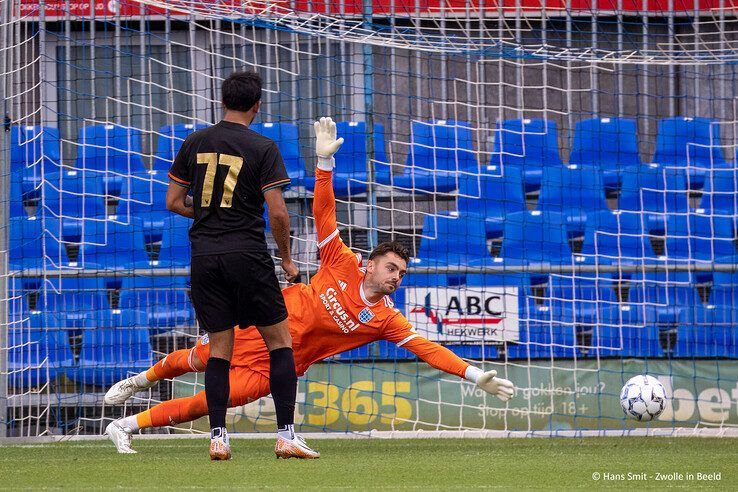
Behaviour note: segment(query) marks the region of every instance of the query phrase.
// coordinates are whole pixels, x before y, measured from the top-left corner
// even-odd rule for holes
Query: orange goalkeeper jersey
[[[283,291],[288,313],[297,373],[302,376],[311,364],[336,354],[380,340],[390,341],[409,350],[434,367],[462,378],[469,365],[447,349],[418,335],[412,326],[387,296],[374,303],[368,302],[363,291],[364,270],[361,266],[361,256],[352,252],[342,241],[337,230],[335,200],[332,185],[332,173],[317,168],[313,209],[316,224],[321,264],[318,271],[309,284],[294,284]],[[269,377],[269,358],[264,341],[255,328],[237,329],[231,366],[247,366]]]

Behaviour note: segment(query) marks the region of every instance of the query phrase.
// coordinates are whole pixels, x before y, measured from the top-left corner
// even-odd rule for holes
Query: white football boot
[[[106,428],[105,433],[114,444],[118,452],[122,454],[134,454],[137,452],[131,448],[132,439],[131,432],[119,424],[119,421],[112,421]]]
[[[134,376],[115,383],[106,393],[104,399],[104,403],[110,405],[117,405],[122,404],[137,392],[140,392],[150,388],[156,384],[156,381],[147,383],[142,385],[136,382],[138,376]]]
[[[295,434],[293,439],[287,439],[278,435],[275,447],[275,453],[279,459],[280,458],[287,459],[292,457],[302,459],[315,459],[320,457],[320,453],[312,449],[308,446],[303,438]]]

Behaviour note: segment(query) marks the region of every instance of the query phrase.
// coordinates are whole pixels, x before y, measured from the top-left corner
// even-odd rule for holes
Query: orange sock
[[[137,421],[139,428],[156,427],[171,425],[183,422],[187,422],[208,415],[207,403],[204,391],[200,391],[196,395],[191,397],[179,398],[161,403],[144,412],[137,415]]]
[[[180,349],[169,354],[146,371],[146,376],[149,381],[155,381],[163,379],[170,379],[191,372],[195,372],[190,366],[189,358],[191,353],[191,349]]]

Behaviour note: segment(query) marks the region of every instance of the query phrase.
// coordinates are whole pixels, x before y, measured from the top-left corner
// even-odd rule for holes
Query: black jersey
[[[194,132],[183,143],[169,172],[170,179],[182,186],[192,189],[195,220],[189,232],[193,256],[249,251],[266,251],[264,208],[264,192],[270,189],[287,186],[290,182],[281,154],[273,141],[237,123],[222,121],[214,126]]]

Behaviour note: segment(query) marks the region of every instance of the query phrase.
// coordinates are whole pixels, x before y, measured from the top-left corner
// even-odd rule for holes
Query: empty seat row
[[[153,353],[144,314],[133,310],[109,310],[98,314],[97,323],[88,322],[75,326],[77,332],[70,332],[63,316],[37,312],[25,315],[23,319],[12,323],[8,331],[8,361],[9,385],[14,388],[38,387],[61,374],[80,384],[106,387],[131,374],[146,370],[153,362]],[[81,345],[78,358],[73,355],[69,335],[81,336]]]
[[[81,323],[92,322],[98,325],[105,325],[106,319],[99,317],[112,309],[127,309],[139,311],[146,315],[146,324],[153,333],[166,332],[178,326],[193,326],[195,322],[195,313],[189,298],[190,285],[189,277],[167,275],[163,276],[97,277],[26,278],[16,281],[11,294],[16,301],[10,307],[11,316],[23,317],[33,313],[48,313],[65,317],[64,322],[68,326],[78,321]]]
[[[454,212],[425,217],[417,257],[411,260],[411,265],[427,267],[468,266],[489,266],[518,268],[533,264],[562,264],[661,263],[672,260],[732,263],[738,260],[736,241],[738,234],[735,218],[695,214],[665,214],[649,216],[636,212],[606,210],[588,215],[586,226],[568,216],[555,212],[525,211],[509,213],[497,220],[491,220],[475,215],[462,215]],[[571,246],[582,225],[584,229],[581,251],[574,251]]]
[[[190,245],[188,234],[191,220],[171,214],[159,220],[148,223],[133,217],[128,224],[104,218],[88,219],[65,217],[59,219],[39,217],[16,217],[10,219],[10,240],[9,261],[11,268],[19,270],[38,268],[78,268],[118,270],[122,268],[149,268],[153,267],[168,268],[188,265],[190,261]]]
[[[405,168],[402,174],[394,176],[386,155],[384,130],[381,124],[374,124],[375,182],[399,189],[446,193],[458,188],[460,178],[469,173],[478,174],[479,166],[473,130],[468,122],[450,120],[414,121],[411,126]],[[703,189],[706,170],[731,167],[723,157],[719,123],[705,118],[674,117],[660,121],[653,163],[679,169],[690,189]],[[482,164],[499,168],[519,169],[526,192],[541,188],[544,168],[562,166],[558,145],[558,134],[555,122],[541,119],[501,120],[494,129],[494,148],[490,161]],[[622,169],[643,166],[638,153],[636,124],[633,120],[607,117],[582,120],[577,123],[569,165],[597,167],[606,189],[618,189],[622,182]],[[112,171],[126,174],[147,172],[141,157],[141,130],[117,125],[95,125],[81,128],[78,142],[81,148],[74,168]],[[368,179],[367,129],[363,122],[340,122],[337,131],[346,141],[338,155],[335,180],[338,196],[348,196],[365,192]],[[44,164],[60,166],[59,135],[56,129],[33,126],[17,127],[13,128],[12,170],[32,166],[44,157]],[[298,128],[293,123],[256,123],[250,127],[278,143],[288,171],[295,184],[312,190],[313,179],[307,175],[300,149]],[[167,171],[185,136],[204,125],[179,124],[162,127],[159,132],[152,170]]]

